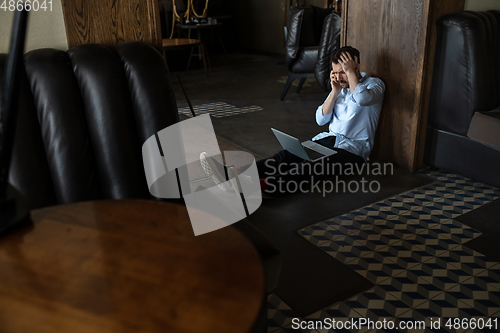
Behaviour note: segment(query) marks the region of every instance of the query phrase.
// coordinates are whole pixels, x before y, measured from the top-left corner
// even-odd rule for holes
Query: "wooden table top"
[[[199,39],[179,38],[175,38],[169,39],[171,38],[164,38],[166,39],[162,39],[162,46],[165,48],[184,47],[188,46],[193,47],[198,45],[202,43]]]
[[[264,302],[264,272],[259,256],[252,244],[233,227],[227,227],[195,238],[185,206],[175,204],[144,200],[96,201],[50,207],[32,211],[32,224],[0,238],[0,332],[5,333],[48,333],[61,332],[82,333],[123,332],[200,333],[248,332],[253,325]]]

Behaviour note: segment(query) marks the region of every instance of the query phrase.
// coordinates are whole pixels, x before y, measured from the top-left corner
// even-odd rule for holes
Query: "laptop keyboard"
[[[306,152],[306,153],[312,161],[316,160],[316,159],[324,157],[325,155],[309,148],[304,146],[303,147]]]

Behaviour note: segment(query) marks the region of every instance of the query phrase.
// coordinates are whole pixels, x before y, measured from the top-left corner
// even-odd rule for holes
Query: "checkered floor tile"
[[[194,111],[196,115],[205,114],[207,113],[214,117],[218,118],[259,111],[263,111],[263,108],[258,106],[251,106],[239,108],[230,104],[223,102],[214,102],[216,103],[211,103],[193,106]],[[191,117],[192,115],[189,107],[185,107],[183,108],[179,108],[178,113]]]
[[[286,327],[292,324],[292,318],[300,318],[297,314],[277,296],[273,294],[268,296],[267,305],[267,319],[268,333],[273,332],[279,331],[281,328]]]
[[[464,243],[481,235],[479,231],[453,219],[500,197],[500,189],[471,180],[459,175],[430,170],[427,175],[435,179],[434,183],[409,191],[337,217],[311,225],[299,231],[300,235],[326,253],[340,261],[375,284],[375,288],[333,305],[303,319],[312,320],[331,318],[346,320],[351,318],[392,319],[397,323],[406,320],[426,320],[426,328],[414,332],[473,332],[466,329],[448,329],[441,324],[441,330],[430,329],[430,318],[473,318],[500,317],[500,263],[467,247]],[[296,314],[274,295],[269,303],[270,330],[286,332],[291,329],[291,321]],[[327,332],[328,330],[317,329],[306,332]],[[344,332],[358,332],[358,330],[338,330]],[[396,329],[389,332],[406,332]]]

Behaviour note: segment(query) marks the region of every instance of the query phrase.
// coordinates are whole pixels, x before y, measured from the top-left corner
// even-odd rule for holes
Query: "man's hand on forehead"
[[[358,57],[356,56],[355,55],[353,59],[352,55],[348,52],[342,52],[340,56],[341,59],[345,58],[351,60],[355,60],[357,64],[358,62]]]
[[[342,66],[344,72],[347,73],[351,71],[355,71],[358,69],[359,63],[356,61],[358,60],[356,56],[353,58],[350,53],[346,52],[342,52],[340,56],[339,62]]]

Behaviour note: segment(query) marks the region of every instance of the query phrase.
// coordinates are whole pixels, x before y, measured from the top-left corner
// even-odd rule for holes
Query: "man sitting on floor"
[[[335,150],[336,154],[314,162],[307,161],[283,149],[271,157],[258,161],[257,165],[262,191],[273,192],[276,188],[276,182],[281,183],[300,180],[306,177],[325,175],[319,174],[314,170],[325,170],[325,168],[314,168],[315,164],[320,163],[331,165],[361,164],[366,161],[373,147],[375,133],[381,111],[385,86],[380,79],[371,77],[360,71],[359,51],[352,47],[346,46],[341,48],[332,55],[331,60],[333,68],[330,75],[332,90],[322,105],[316,109],[316,123],[321,126],[329,123],[329,131],[318,134],[312,140],[319,144]],[[200,159],[203,169],[223,190],[228,190],[230,185],[225,184],[224,169],[218,162],[202,153]],[[228,167],[228,175],[231,180],[237,176],[237,170]],[[232,181],[233,186],[237,187],[236,182]]]

